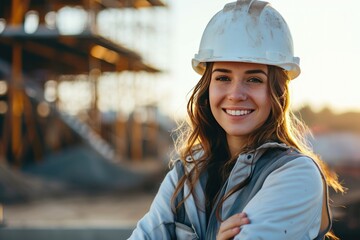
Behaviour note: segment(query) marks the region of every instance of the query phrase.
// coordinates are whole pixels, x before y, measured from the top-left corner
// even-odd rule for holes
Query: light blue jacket
[[[311,158],[301,156],[285,164],[274,171],[267,177],[262,187],[244,208],[243,212],[247,213],[251,223],[243,226],[240,232],[234,239],[249,240],[273,239],[280,240],[308,240],[317,238],[322,222],[328,221],[329,213],[327,194],[327,188],[318,167]],[[129,239],[139,240],[144,239],[205,239],[207,227],[206,222],[205,205],[204,182],[199,181],[195,188],[196,199],[200,200],[196,203],[192,194],[185,202],[185,210],[190,222],[191,227],[175,222],[175,217],[171,208],[171,198],[179,178],[177,169],[173,168],[165,177],[153,202],[148,213],[139,221],[136,228]],[[239,155],[237,161],[228,178],[225,194],[238,183],[245,179],[251,172],[251,163],[255,163],[268,148],[290,148],[284,144],[274,143],[266,143],[254,151],[246,154]],[[221,216],[228,216],[230,209],[241,190],[240,190],[225,201],[222,209]],[[185,183],[184,190],[184,197],[190,191]],[[325,229],[330,223],[325,224]]]

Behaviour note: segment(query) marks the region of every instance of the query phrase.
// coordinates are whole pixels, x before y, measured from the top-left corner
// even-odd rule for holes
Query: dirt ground
[[[25,228],[38,227],[122,227],[131,228],[135,226],[137,221],[147,212],[154,197],[153,193],[138,192],[121,195],[101,195],[97,196],[89,195],[79,195],[68,197],[42,199],[22,204],[4,205],[4,218],[6,226],[11,227],[23,227]]]

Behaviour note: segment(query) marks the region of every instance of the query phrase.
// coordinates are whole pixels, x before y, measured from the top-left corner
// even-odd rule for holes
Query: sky
[[[270,2],[273,7],[279,11],[285,19],[291,30],[294,43],[295,56],[300,57],[301,75],[291,82],[292,104],[293,108],[299,108],[308,104],[315,110],[320,110],[324,107],[329,107],[338,113],[349,111],[360,111],[360,75],[358,71],[360,62],[360,28],[358,24],[360,20],[360,1],[352,0],[343,1],[329,0],[274,0]],[[201,77],[191,69],[191,59],[198,49],[202,33],[210,18],[227,3],[233,1],[217,0],[167,0],[171,17],[171,56],[170,61],[171,87],[171,99],[168,103],[175,115],[182,114],[185,109],[188,93]]]

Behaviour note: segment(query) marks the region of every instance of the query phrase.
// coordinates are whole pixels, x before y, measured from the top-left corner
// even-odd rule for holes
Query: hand
[[[239,213],[230,217],[221,223],[217,236],[216,240],[226,240],[231,239],[241,231],[240,227],[243,225],[251,223],[246,214],[247,213]]]

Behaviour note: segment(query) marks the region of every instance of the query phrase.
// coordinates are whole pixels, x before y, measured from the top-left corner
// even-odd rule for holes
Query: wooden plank
[[[115,143],[116,147],[116,151],[118,155],[122,157],[122,161],[125,157],[126,159],[128,154],[127,152],[129,143],[128,142],[128,137],[127,122],[125,118],[120,114],[122,113],[118,113],[117,120],[116,118],[115,125],[116,141]]]
[[[139,113],[134,113],[132,121],[131,134],[131,159],[136,162],[139,162],[143,157],[143,145],[142,140],[143,138],[142,123],[140,119]]]
[[[23,46],[26,51],[33,54],[38,55],[45,58],[49,61],[61,62],[63,64],[67,65],[71,65],[75,68],[84,70],[84,72],[88,72],[89,70],[89,65],[86,57],[81,57],[77,55],[66,52],[63,52],[56,49],[50,46],[47,46],[36,42],[30,41],[25,41]]]
[[[29,4],[30,0],[12,0],[11,13],[11,19],[10,24],[15,25],[21,25],[23,22],[25,13],[28,11]]]
[[[23,102],[21,90],[22,82],[22,46],[18,43],[13,43],[12,70],[11,89],[9,92],[10,97],[9,104],[10,102],[10,107],[11,121],[9,122],[11,126],[11,145],[12,153],[14,157],[15,164],[17,167],[21,167],[20,157],[22,149],[22,131],[22,126]]]
[[[4,221],[4,215],[3,206],[0,202],[0,227],[4,226],[5,222]]]

